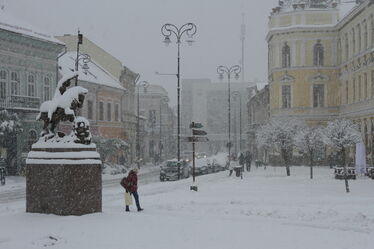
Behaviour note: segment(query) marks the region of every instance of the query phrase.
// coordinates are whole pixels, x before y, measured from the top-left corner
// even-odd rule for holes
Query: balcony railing
[[[8,96],[5,98],[0,98],[0,106],[1,108],[10,109],[28,109],[39,110],[40,104],[40,98],[38,97],[23,96],[17,95],[11,95],[13,96]]]

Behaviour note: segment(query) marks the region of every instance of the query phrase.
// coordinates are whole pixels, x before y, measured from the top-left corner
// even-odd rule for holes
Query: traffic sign
[[[210,140],[206,137],[197,137],[191,136],[193,137],[186,137],[183,139],[187,142],[207,142]]]
[[[192,122],[190,125],[190,129],[196,128],[194,129],[199,129],[203,128],[203,125],[200,123]]]
[[[207,135],[207,132],[203,130],[196,130],[194,129],[192,130],[193,136],[203,136]]]

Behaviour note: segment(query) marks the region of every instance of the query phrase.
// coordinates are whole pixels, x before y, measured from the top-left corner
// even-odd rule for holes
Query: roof
[[[257,90],[260,91],[265,88],[266,84],[267,85],[269,84],[266,82],[261,82],[263,83],[257,82],[259,83],[256,83]]]
[[[18,18],[13,17],[12,15],[3,10],[1,11],[0,12],[0,29],[5,30],[23,35],[29,37],[40,40],[54,43],[62,45],[66,45],[65,44],[57,39],[36,27],[35,27],[28,23]]]
[[[117,79],[97,63],[91,59],[91,61],[87,63],[89,69],[86,71],[82,69],[83,64],[80,61],[78,69],[79,75],[79,80],[106,86],[123,90],[126,90]],[[59,64],[60,72],[64,75],[72,72],[75,68],[76,52],[69,52],[60,57],[58,62]]]

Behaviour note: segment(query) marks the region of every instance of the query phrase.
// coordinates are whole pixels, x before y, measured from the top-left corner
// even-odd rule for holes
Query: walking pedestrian
[[[248,151],[247,150],[245,159],[246,165],[246,170],[249,172],[251,168],[251,161],[252,157],[250,152]]]
[[[129,193],[134,197],[137,208],[137,211],[143,211],[143,210],[140,205],[139,200],[139,196],[137,190],[138,190],[137,181],[138,168],[131,169],[127,177],[122,179],[121,184],[126,190],[126,193]],[[130,211],[129,207],[129,203],[126,203],[126,212],[128,212]]]
[[[244,171],[245,159],[245,157],[243,153],[240,153],[239,159],[239,163],[242,168],[242,171]]]

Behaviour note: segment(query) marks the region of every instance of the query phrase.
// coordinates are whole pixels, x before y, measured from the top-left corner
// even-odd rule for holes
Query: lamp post
[[[137,161],[137,165],[139,169],[140,167],[140,100],[139,102],[140,98],[139,96],[140,94],[140,87],[142,87],[145,93],[147,88],[149,85],[150,84],[146,81],[140,81],[137,86],[137,140],[136,145]]]
[[[233,96],[235,99],[233,100],[237,100],[237,97],[239,100],[239,151],[242,152],[242,104],[241,95],[239,91],[235,91],[234,93],[233,91]]]
[[[160,107],[159,114],[160,112],[159,121],[160,126],[159,137],[159,158],[160,164],[162,161],[162,152],[163,148],[162,137],[162,105],[167,103],[169,100],[170,99],[166,96],[164,96],[160,98]]]
[[[235,73],[235,79],[239,79],[239,75],[241,71],[241,67],[239,65],[235,65],[231,67],[223,66],[222,65],[217,67],[217,73],[219,74],[219,78],[222,80],[224,77],[224,75],[226,75],[228,80],[228,145],[227,143],[228,151],[228,165],[230,168],[231,160],[231,145],[232,147],[231,140],[231,92],[230,85],[231,75]]]
[[[180,141],[181,137],[180,130],[180,77],[180,49],[181,39],[184,33],[188,36],[186,41],[190,46],[194,42],[193,37],[197,33],[197,28],[195,24],[191,23],[187,23],[183,25],[179,28],[173,24],[166,23],[161,27],[161,32],[164,37],[164,42],[167,47],[171,42],[170,36],[175,35],[177,39],[177,49],[178,47],[177,54],[177,97],[177,135],[178,133],[177,142],[177,158],[180,162]]]

